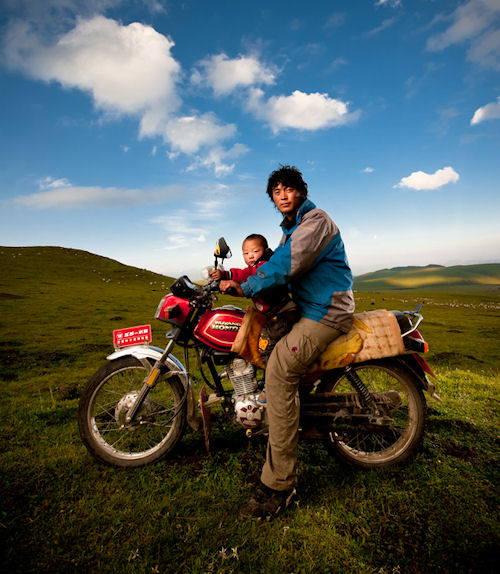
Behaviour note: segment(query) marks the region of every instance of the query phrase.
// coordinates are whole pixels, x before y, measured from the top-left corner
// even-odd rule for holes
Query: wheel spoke
[[[374,362],[352,366],[357,375],[371,394],[384,419],[380,422],[358,423],[358,427],[352,426],[340,433],[340,437],[334,443],[335,450],[348,461],[363,467],[383,466],[408,458],[421,442],[425,420],[425,403],[421,390],[416,387],[413,377],[404,371],[404,367],[395,367],[391,363]],[[320,385],[317,392],[339,395],[352,395],[355,390],[344,375],[337,379],[328,380],[328,373]],[[361,400],[351,399],[349,408],[354,415],[372,416]],[[333,422],[334,435],[339,434]]]
[[[87,393],[87,403],[82,401],[79,410],[80,431],[88,429],[81,435],[88,448],[98,458],[124,466],[139,466],[162,456],[171,449],[180,438],[184,429],[186,410],[185,402],[181,403],[184,391],[179,379],[173,378],[160,380],[145,398],[133,420],[127,423],[127,417],[138,396],[148,370],[130,357],[126,357],[102,368],[102,379],[97,372],[95,381]]]
[[[166,428],[167,428],[167,425],[169,425],[171,421],[168,421],[164,423],[161,423],[145,420],[140,422],[143,424],[151,427]]]
[[[95,418],[100,417],[104,415],[108,415],[109,417],[114,418],[114,414],[115,413],[111,412],[110,407],[105,407],[100,405],[96,405],[96,406],[99,410],[99,412],[95,413],[94,416]],[[116,408],[116,403],[114,403],[112,408]]]

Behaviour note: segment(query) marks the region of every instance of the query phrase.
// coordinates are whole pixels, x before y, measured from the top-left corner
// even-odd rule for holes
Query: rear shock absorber
[[[368,389],[359,377],[355,370],[350,367],[346,367],[346,376],[349,381],[353,387],[360,396],[361,402],[365,408],[368,408],[372,414],[377,415],[379,414],[375,401],[373,397],[370,393]]]

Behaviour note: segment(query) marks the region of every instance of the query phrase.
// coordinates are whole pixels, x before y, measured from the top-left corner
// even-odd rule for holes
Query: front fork
[[[180,332],[180,328],[176,328],[178,332],[172,333],[172,337],[168,342],[162,355],[156,362],[148,375],[145,379],[142,387],[134,403],[128,412],[125,420],[127,424],[131,423],[139,411],[144,401],[150,392],[155,386],[159,377],[162,373],[162,368],[169,355],[173,349],[176,343],[177,337]]]

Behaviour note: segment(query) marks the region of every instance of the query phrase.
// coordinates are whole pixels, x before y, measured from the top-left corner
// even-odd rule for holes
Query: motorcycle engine
[[[256,402],[259,392],[258,385],[255,374],[255,367],[247,361],[241,358],[235,358],[227,365],[226,370],[228,376],[233,386],[235,392],[233,396],[236,421],[246,428],[255,428],[261,424],[263,417],[264,407]]]

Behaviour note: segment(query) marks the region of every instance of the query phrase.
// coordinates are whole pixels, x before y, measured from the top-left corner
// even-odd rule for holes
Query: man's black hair
[[[260,243],[264,250],[269,249],[267,240],[263,235],[259,234],[250,234],[244,239],[243,243],[244,243],[248,240],[252,240],[260,242]]]
[[[307,183],[303,180],[301,172],[294,166],[284,165],[280,165],[279,169],[272,172],[268,179],[267,194],[273,202],[273,189],[280,183],[285,187],[292,187],[298,191],[303,202],[307,198],[308,190]]]

